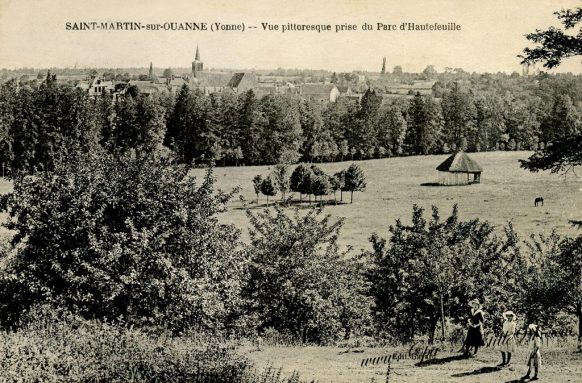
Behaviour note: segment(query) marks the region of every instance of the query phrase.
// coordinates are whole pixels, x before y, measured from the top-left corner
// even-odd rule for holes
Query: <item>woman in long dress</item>
[[[515,337],[516,329],[516,315],[511,311],[507,311],[503,313],[504,320],[501,337],[499,341],[499,349],[502,355],[502,363],[499,364],[500,367],[509,366],[510,364],[512,353],[514,353],[516,348],[516,341]]]
[[[481,303],[477,300],[473,300],[469,303],[471,307],[471,314],[468,320],[468,327],[467,336],[465,342],[465,355],[471,356],[470,349],[472,346],[474,349],[474,353],[471,355],[476,355],[478,351],[479,347],[484,346],[485,344],[483,336],[483,332],[484,316],[481,310]]]

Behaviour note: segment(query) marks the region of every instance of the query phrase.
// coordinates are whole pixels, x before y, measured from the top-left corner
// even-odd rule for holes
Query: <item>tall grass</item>
[[[78,325],[62,322],[29,325],[17,331],[0,333],[0,381],[7,382],[175,382],[183,381],[200,382],[241,382],[248,368],[249,362],[225,349],[212,345],[193,347],[189,344],[188,339],[171,337],[164,335],[154,336],[135,329],[128,329],[97,322],[84,322]]]
[[[214,383],[301,383],[298,372],[284,378],[279,370],[269,367],[259,372],[255,371],[247,359],[234,353],[231,349],[210,341],[203,341],[204,337],[194,337],[190,335],[174,337],[162,332],[157,334],[96,321],[72,320],[53,319],[30,322],[16,331],[0,331],[0,382],[165,382]]]

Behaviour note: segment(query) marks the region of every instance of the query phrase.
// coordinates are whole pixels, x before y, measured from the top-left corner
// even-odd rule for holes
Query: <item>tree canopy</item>
[[[527,39],[538,45],[533,48],[525,48],[523,55],[518,56],[523,59],[522,63],[531,64],[538,62],[542,62],[544,67],[550,69],[558,66],[565,58],[582,55],[582,27],[574,34],[568,34],[559,28],[551,27],[546,30],[540,30],[526,35]],[[565,30],[573,29],[579,24],[582,19],[582,8],[578,7],[579,8],[562,10],[554,13],[564,26]]]
[[[242,253],[236,249],[240,232],[233,226],[219,223],[216,218],[232,195],[214,190],[214,175],[210,169],[200,184],[188,174],[188,168],[165,164],[151,157],[115,156],[107,153],[93,154],[74,153],[56,162],[54,170],[14,179],[14,190],[1,199],[10,217],[5,226],[14,233],[9,250],[4,255],[0,272],[0,310],[2,322],[10,324],[18,320],[19,315],[35,304],[48,304],[74,312],[89,318],[113,320],[121,318],[127,322],[141,326],[156,325],[179,331],[185,328],[219,328],[225,326],[236,305],[241,276]]]

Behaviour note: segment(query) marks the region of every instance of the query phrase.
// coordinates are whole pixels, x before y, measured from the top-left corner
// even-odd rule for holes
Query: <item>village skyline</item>
[[[180,68],[188,65],[198,44],[203,50],[207,67],[262,70],[276,69],[325,70],[332,72],[379,71],[381,57],[387,57],[387,70],[399,65],[405,72],[419,73],[428,65],[433,65],[440,72],[447,68],[461,68],[467,72],[490,73],[520,71],[520,60],[517,56],[528,43],[524,34],[556,24],[553,11],[574,6],[578,3],[572,0],[548,1],[518,1],[508,5],[498,1],[483,2],[453,0],[436,3],[420,0],[407,4],[371,0],[357,4],[347,1],[310,3],[302,0],[292,3],[256,1],[237,4],[230,2],[209,3],[172,1],[164,3],[153,1],[140,2],[128,1],[123,4],[106,0],[93,4],[87,1],[7,1],[0,2],[0,68],[145,68],[152,61],[157,68]],[[146,23],[185,22],[218,22],[258,27],[244,31],[133,31],[129,30],[107,31],[66,31],[66,23],[87,21],[136,21]],[[284,24],[289,22],[308,24],[345,24],[357,26],[357,30],[335,32],[299,31],[264,31],[261,23]],[[377,30],[377,23],[398,25],[404,22],[431,23],[458,23],[459,31],[420,31],[410,32]],[[552,73],[568,72],[582,73],[580,59],[569,59]],[[375,30],[361,31],[361,25],[366,22],[372,24]]]

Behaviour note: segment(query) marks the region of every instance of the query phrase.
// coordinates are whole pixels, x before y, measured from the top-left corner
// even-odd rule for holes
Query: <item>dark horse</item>
[[[543,197],[539,197],[535,198],[534,202],[534,206],[537,207],[540,202],[542,207],[544,205],[544,201]]]

